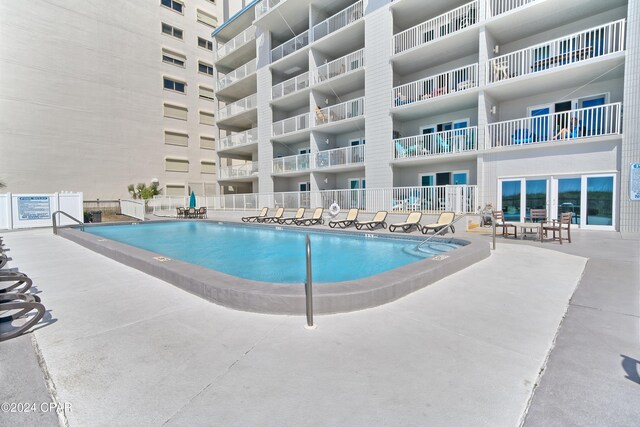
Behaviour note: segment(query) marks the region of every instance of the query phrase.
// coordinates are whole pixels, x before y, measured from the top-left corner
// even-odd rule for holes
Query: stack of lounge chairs
[[[4,269],[9,259],[1,237],[0,238],[0,342],[16,337],[27,331],[41,320],[45,313],[45,308],[38,296],[29,292],[33,282],[26,274],[14,270]]]

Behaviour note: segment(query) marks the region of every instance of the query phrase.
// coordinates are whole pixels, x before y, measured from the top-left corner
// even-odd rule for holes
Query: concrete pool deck
[[[304,317],[264,315],[235,311],[211,304],[150,276],[115,262],[51,234],[51,230],[35,230],[4,234],[15,266],[31,275],[50,314],[49,323],[5,346],[12,354],[35,340],[59,402],[73,405],[65,420],[71,425],[520,425],[610,424],[631,425],[639,410],[635,403],[639,385],[634,379],[630,362],[640,359],[637,342],[638,320],[638,240],[621,240],[618,233],[575,232],[573,245],[498,240],[498,248],[489,258],[395,302],[358,312],[316,317],[317,331],[304,330]],[[1,391],[4,402],[18,395],[41,399],[44,382],[25,376],[22,383],[34,393]],[[12,426],[29,420],[29,414],[0,414]],[[527,415],[527,407],[550,350],[551,354]],[[0,373],[15,361],[2,351]],[[455,236],[488,242],[488,237],[459,232]],[[554,348],[554,339],[573,293],[573,299]],[[584,271],[581,285],[574,291]]]

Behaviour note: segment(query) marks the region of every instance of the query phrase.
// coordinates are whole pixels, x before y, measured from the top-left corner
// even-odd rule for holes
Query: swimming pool
[[[163,222],[151,224],[137,225],[128,224],[86,228],[87,232],[95,235],[234,276],[261,282],[290,283],[301,283],[305,281],[305,235],[310,234],[312,250],[313,283],[341,282],[369,277],[458,248],[460,244],[435,242],[431,247],[425,246],[420,252],[414,249],[424,239],[384,238],[375,235],[315,232],[307,230],[212,223],[208,222]]]

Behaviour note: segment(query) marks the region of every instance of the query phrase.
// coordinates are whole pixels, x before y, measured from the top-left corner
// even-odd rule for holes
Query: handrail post
[[[316,327],[313,322],[313,310],[312,287],[312,271],[311,250],[310,239],[308,233],[306,236],[306,280],[305,285],[306,305],[306,309],[307,325],[304,327],[307,329],[315,329]]]

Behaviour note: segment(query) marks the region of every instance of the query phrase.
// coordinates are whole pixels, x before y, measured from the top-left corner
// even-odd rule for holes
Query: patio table
[[[524,239],[526,229],[536,229],[536,235],[538,240],[542,242],[543,223],[527,222],[508,222],[506,223],[511,224],[518,228],[520,232],[521,239]]]

